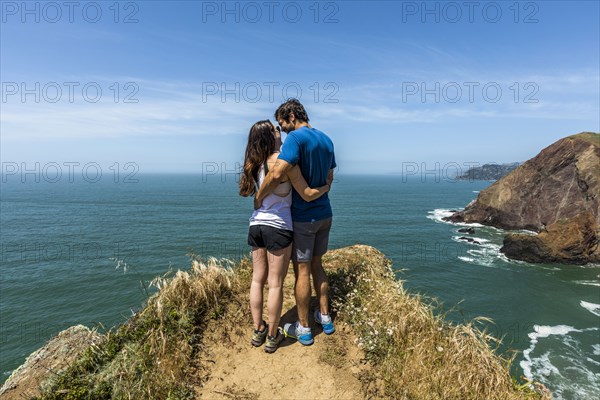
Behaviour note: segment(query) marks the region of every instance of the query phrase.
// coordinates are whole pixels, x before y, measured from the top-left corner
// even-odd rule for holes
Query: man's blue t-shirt
[[[292,165],[298,164],[302,174],[310,187],[316,188],[326,184],[329,170],[336,167],[333,142],[327,135],[316,129],[304,126],[288,134],[278,157]],[[293,190],[291,211],[293,220],[300,222],[310,222],[317,221],[332,217],[332,211],[329,199],[327,194],[311,202],[305,202],[297,192]]]

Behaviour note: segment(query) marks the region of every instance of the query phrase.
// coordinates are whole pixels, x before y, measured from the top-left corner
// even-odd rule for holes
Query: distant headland
[[[498,164],[491,163],[485,164],[481,166],[473,167],[469,168],[465,173],[456,177],[457,180],[497,180],[503,177],[519,166],[522,163],[516,162],[512,163],[508,163]]]

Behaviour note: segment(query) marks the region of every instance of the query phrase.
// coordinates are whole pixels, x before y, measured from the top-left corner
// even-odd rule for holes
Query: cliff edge
[[[280,398],[301,399],[362,399],[369,398],[418,399],[547,399],[550,395],[541,385],[512,378],[509,371],[511,361],[495,353],[498,341],[478,328],[478,320],[456,325],[446,321],[432,301],[406,292],[384,255],[370,246],[357,245],[328,252],[323,261],[329,278],[332,310],[337,329],[333,335],[325,336],[315,324],[315,345],[306,347],[287,339],[276,353],[270,355],[250,345],[251,323],[248,295],[252,269],[250,260],[245,259],[236,265],[223,261],[193,259],[191,270],[175,272],[152,281],[158,290],[138,313],[82,352],[64,350],[76,358],[66,367],[47,372],[42,385],[33,385],[38,391],[27,396],[39,399],[262,399]],[[293,272],[290,268],[285,284],[282,323],[297,319],[293,295]],[[22,369],[13,375],[21,375],[12,388],[13,393],[34,377]],[[60,338],[51,340],[55,347],[67,346]]]

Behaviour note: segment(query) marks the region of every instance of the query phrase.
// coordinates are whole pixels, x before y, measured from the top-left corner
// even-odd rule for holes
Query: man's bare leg
[[[319,302],[320,310],[321,314],[329,314],[329,301],[328,292],[329,290],[328,279],[323,267],[322,262],[322,256],[316,256],[312,258],[311,267],[311,272],[313,279],[314,286],[316,293],[317,298]]]
[[[294,260],[295,282],[295,296],[299,323],[305,327],[309,327],[309,306],[311,294],[310,278],[311,270],[311,263],[301,262],[299,263]]]

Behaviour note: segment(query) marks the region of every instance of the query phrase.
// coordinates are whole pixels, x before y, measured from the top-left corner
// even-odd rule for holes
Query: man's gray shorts
[[[292,252],[292,260],[300,262],[310,262],[313,257],[324,255],[327,251],[330,231],[332,223],[332,217],[312,222],[293,222],[294,238]]]

